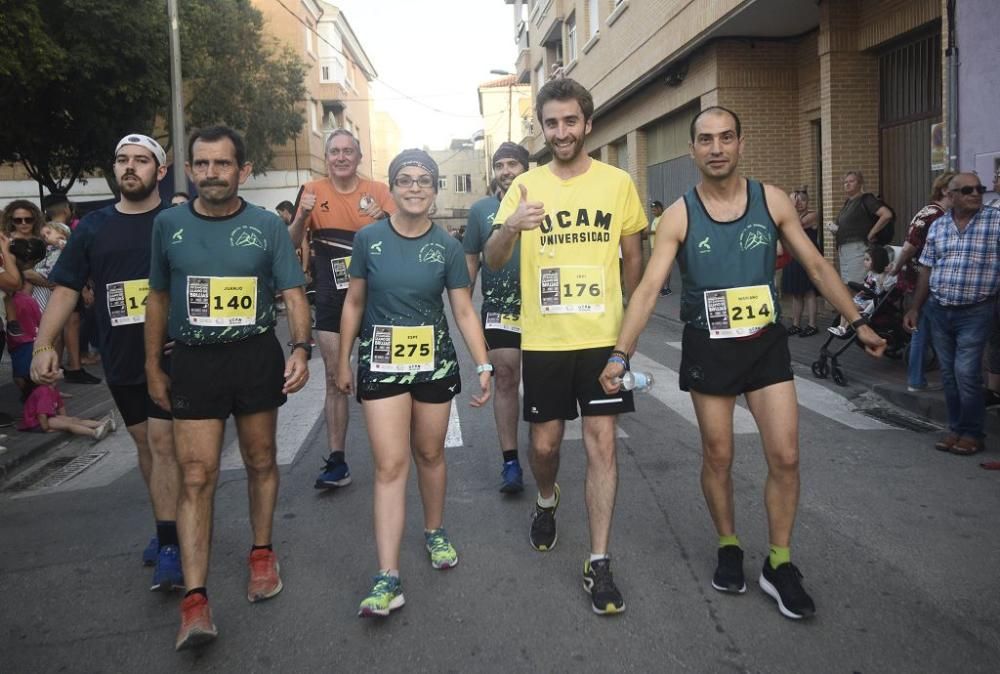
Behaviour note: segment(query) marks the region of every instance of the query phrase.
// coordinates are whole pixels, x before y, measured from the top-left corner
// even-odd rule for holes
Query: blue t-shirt
[[[450,337],[442,298],[444,290],[468,287],[470,282],[461,244],[436,224],[420,237],[408,238],[396,232],[387,218],[362,228],[355,236],[349,270],[350,277],[366,279],[366,304],[359,341],[358,375],[359,387],[376,383],[417,383],[440,379],[459,373],[453,342]]]
[[[501,269],[494,271],[484,264],[480,265],[482,296],[483,294],[482,313],[485,319],[487,313],[498,313],[516,317],[520,316],[520,237],[518,237],[511,258]],[[482,199],[475,203],[470,210],[463,242],[465,253],[479,255],[483,254],[488,239],[493,230],[494,217],[501,203],[494,195]]]
[[[178,208],[166,209],[157,216],[153,228],[150,273],[150,289],[170,291],[169,333],[177,340],[188,345],[212,344],[238,341],[270,330],[277,323],[273,296],[279,291],[304,285],[305,279],[284,222],[276,215],[243,201],[237,213],[224,217],[203,216],[194,211],[194,202]]]
[[[80,292],[89,279],[93,281],[95,300],[97,343],[108,384],[113,385],[135,385],[145,383],[144,335],[145,291],[150,271],[151,237],[154,219],[163,207],[139,214],[122,214],[113,204],[85,215],[72,234],[49,276],[51,282]]]

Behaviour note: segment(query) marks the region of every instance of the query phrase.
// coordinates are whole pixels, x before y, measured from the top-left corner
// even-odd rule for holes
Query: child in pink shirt
[[[100,420],[83,419],[67,415],[63,400],[55,386],[49,385],[33,385],[24,404],[22,420],[18,426],[18,431],[47,432],[65,431],[73,434],[91,437],[96,440],[101,440],[118,427],[112,414]]]

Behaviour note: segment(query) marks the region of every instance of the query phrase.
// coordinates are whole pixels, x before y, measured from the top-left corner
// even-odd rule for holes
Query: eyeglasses
[[[32,216],[27,217],[12,217],[13,224],[34,224],[36,219]]]
[[[975,192],[981,195],[987,191],[986,187],[980,184],[975,186],[962,186],[964,187],[948,190],[951,192],[958,192],[966,196],[970,195]]]
[[[428,175],[422,175],[416,178],[406,175],[402,175],[395,178],[393,182],[395,186],[404,189],[409,188],[415,183],[422,188],[428,188],[434,185],[434,179]]]

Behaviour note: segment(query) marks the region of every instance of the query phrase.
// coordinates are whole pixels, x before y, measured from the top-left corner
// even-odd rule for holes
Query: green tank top
[[[678,261],[682,274],[681,320],[699,329],[709,329],[705,311],[704,293],[708,291],[749,286],[768,285],[774,306],[774,322],[778,321],[780,310],[774,283],[778,230],[768,210],[763,185],[759,182],[747,178],[747,205],[744,214],[738,219],[727,222],[716,221],[709,215],[694,187],[684,195],[688,218],[687,234],[678,254]]]

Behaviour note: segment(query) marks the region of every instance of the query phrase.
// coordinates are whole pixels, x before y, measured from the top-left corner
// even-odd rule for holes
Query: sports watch
[[[311,358],[313,348],[310,343],[306,342],[298,342],[293,344],[292,344],[290,353],[293,352],[296,348],[300,348],[305,351],[307,356],[307,360]]]
[[[868,325],[868,319],[862,316],[855,320],[850,323],[850,327],[855,330],[859,329],[863,325]]]
[[[492,375],[494,371],[494,366],[490,363],[483,364],[477,365],[476,370],[477,374],[481,374],[484,372],[488,372]]]

